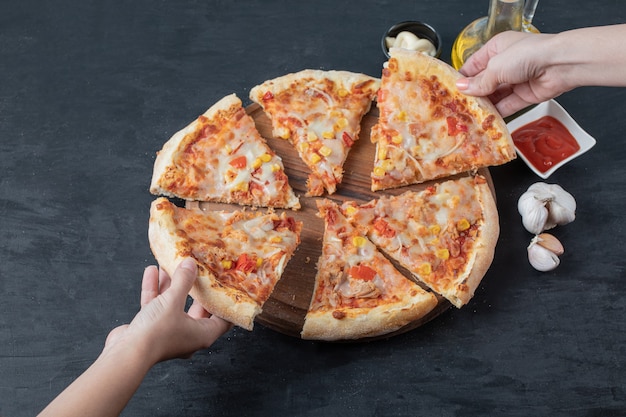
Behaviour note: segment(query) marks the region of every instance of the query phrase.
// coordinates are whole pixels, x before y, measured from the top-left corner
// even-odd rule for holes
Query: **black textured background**
[[[146,237],[150,196],[148,189],[155,152],[174,133],[222,97],[234,92],[247,103],[249,88],[267,79],[305,68],[344,69],[379,76],[384,59],[379,41],[386,28],[403,19],[424,20],[440,30],[444,43],[442,59],[448,61],[453,40],[464,25],[487,12],[488,1],[317,1],[306,3],[283,1],[55,1],[0,1],[0,416],[33,416],[95,360],[110,329],[129,321],[138,310],[141,273],[153,260]],[[624,231],[626,194],[625,141],[626,88],[582,88],[559,97],[559,101],[599,143],[589,153],[558,171],[548,182],[558,182],[578,199],[577,221],[554,231],[566,247],[561,266],[551,273],[538,273],[527,264],[525,248],[531,237],[522,227],[515,207],[518,196],[538,178],[519,160],[491,171],[496,186],[502,229],[495,261],[470,304],[460,310],[452,309],[424,327],[391,339],[369,343],[327,344],[296,340],[258,325],[253,332],[236,329],[191,359],[161,363],[151,371],[123,415],[132,416],[491,416],[626,416],[626,287]],[[621,0],[580,1],[540,0],[534,24],[543,32],[626,21],[626,8]]]

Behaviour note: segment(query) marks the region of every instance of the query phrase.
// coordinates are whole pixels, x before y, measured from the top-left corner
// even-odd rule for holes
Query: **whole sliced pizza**
[[[443,302],[460,308],[470,301],[492,262],[499,233],[499,220],[492,188],[480,169],[505,163],[516,157],[507,125],[488,100],[463,95],[454,86],[459,74],[440,60],[409,50],[393,49],[380,79],[346,71],[304,70],[268,80],[251,88],[250,99],[259,105],[272,127],[264,138],[236,95],[225,96],[189,125],[174,134],[156,155],[150,191],[155,195],[185,199],[186,209],[163,197],[156,198],[150,209],[149,241],[156,260],[170,274],[184,257],[192,256],[199,265],[199,276],[190,293],[206,310],[249,331],[276,288],[284,281],[287,265],[291,274],[311,277],[301,285],[311,290],[300,332],[302,338],[320,340],[346,340],[384,336],[430,317]],[[359,153],[358,166],[352,164],[349,173],[343,172],[351,150],[362,134],[362,120],[377,99],[378,115],[369,132],[369,164]],[[289,166],[304,164],[308,170],[304,205],[290,186],[282,147],[275,144],[287,139]],[[339,184],[354,170],[357,178],[344,193]],[[306,257],[299,253],[301,242],[306,243]],[[310,262],[313,252],[319,255],[317,262]],[[280,157],[271,147],[281,148]]]

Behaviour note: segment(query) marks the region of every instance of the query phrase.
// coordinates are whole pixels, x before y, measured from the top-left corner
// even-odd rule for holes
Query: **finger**
[[[153,265],[146,267],[143,274],[140,301],[140,306],[143,307],[149,303],[152,300],[158,296],[159,292],[159,273],[157,267]]]
[[[170,287],[171,283],[171,279],[169,275],[164,269],[160,268],[159,271],[159,289],[160,293],[164,292]]]
[[[495,104],[497,110],[503,117],[507,117],[526,107],[531,104],[524,100],[516,94],[511,94],[501,100]]]
[[[192,258],[186,258],[181,261],[173,275],[171,289],[175,294],[175,298],[181,298],[185,303],[186,297],[197,277],[197,266],[196,261]]]

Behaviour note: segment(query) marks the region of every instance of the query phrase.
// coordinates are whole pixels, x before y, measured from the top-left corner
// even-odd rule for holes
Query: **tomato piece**
[[[396,233],[395,232],[384,219],[380,218],[377,218],[374,222],[373,226],[376,231],[382,236],[388,238],[394,237]]]
[[[237,169],[242,169],[246,167],[247,163],[247,158],[244,156],[238,156],[240,157],[233,158],[229,163],[231,166]]]
[[[245,253],[243,253],[238,257],[235,268],[240,271],[247,273],[253,271],[256,267],[256,260],[251,257]]]
[[[268,91],[263,95],[262,100],[264,100],[265,101],[273,99],[274,97],[273,93],[270,91]]]
[[[348,273],[351,277],[362,280],[366,281],[370,281],[374,279],[377,273],[374,269],[366,265],[361,264],[353,266],[349,269]]]
[[[455,117],[449,116],[446,119],[448,127],[448,135],[453,136],[461,132],[468,132],[468,127],[464,124],[459,122]]]
[[[342,137],[342,139],[344,143],[347,147],[351,147],[354,143],[354,141],[350,135],[347,132],[343,132]]]

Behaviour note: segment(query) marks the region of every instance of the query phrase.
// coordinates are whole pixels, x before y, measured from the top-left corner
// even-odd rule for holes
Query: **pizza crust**
[[[495,254],[495,249],[499,236],[499,217],[495,200],[488,184],[485,182],[477,185],[477,194],[476,198],[480,201],[483,212],[482,224],[480,230],[480,236],[476,239],[472,254],[472,259],[469,263],[466,277],[460,279],[460,283],[441,294],[445,297],[454,305],[459,308],[468,303],[474,295],[475,291],[490,267]]]
[[[339,340],[357,339],[380,336],[396,331],[411,322],[425,316],[436,306],[437,300],[430,292],[418,294],[396,305],[390,304],[383,305],[369,309],[365,308],[345,310],[346,317],[338,319],[334,316],[336,310],[323,312],[319,311],[308,313],[301,334],[303,339],[334,341]]]

